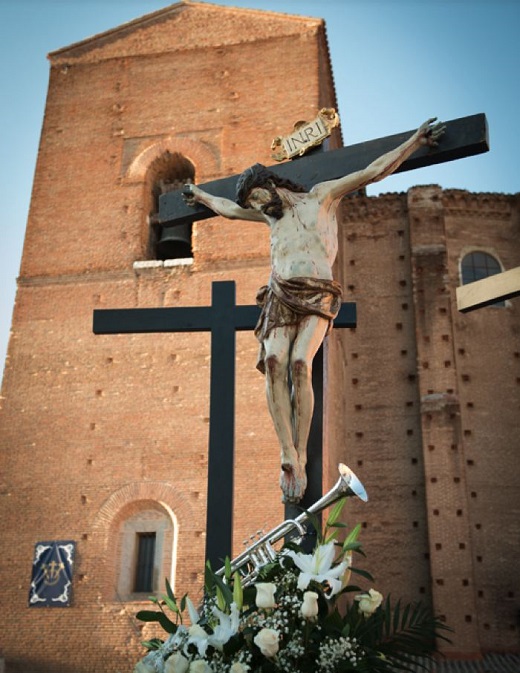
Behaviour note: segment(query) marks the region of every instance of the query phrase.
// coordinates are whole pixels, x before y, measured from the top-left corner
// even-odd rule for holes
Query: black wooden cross
[[[411,137],[414,130],[326,152],[313,153],[293,161],[270,166],[269,169],[280,176],[302,185],[310,190],[316,183],[339,178],[367,167],[373,160],[394,149]],[[437,147],[422,147],[406,160],[395,172],[397,173],[479,154],[489,150],[488,130],[485,114],[480,113],[474,115],[445,122],[445,131]],[[181,222],[186,223],[214,217],[215,213],[201,204],[187,205],[180,189],[161,195],[159,201],[159,222],[164,226],[172,226]],[[199,185],[202,189],[213,195],[235,200],[235,189],[238,175]]]
[[[97,334],[113,334],[211,331],[210,411],[206,537],[206,560],[210,560],[213,568],[218,569],[226,556],[231,557],[232,545],[234,453],[235,379],[235,357],[236,331],[253,330],[260,314],[258,306],[235,305],[235,283],[230,281],[212,283],[212,303],[210,307],[147,308],[94,310],[93,332]],[[321,419],[322,397],[322,364],[321,357],[316,356],[313,377],[316,398],[315,411],[309,444],[309,484],[301,507],[308,507],[321,496],[322,455],[321,442],[322,434]],[[335,321],[335,327],[353,327],[356,323],[356,308],[354,303],[344,303]]]

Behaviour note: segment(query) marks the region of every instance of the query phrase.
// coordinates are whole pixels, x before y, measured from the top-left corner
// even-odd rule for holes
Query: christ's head
[[[276,219],[280,219],[283,214],[283,203],[277,191],[277,187],[300,193],[308,191],[303,186],[277,175],[261,164],[257,163],[246,170],[239,176],[236,187],[236,201],[242,208],[255,208]]]

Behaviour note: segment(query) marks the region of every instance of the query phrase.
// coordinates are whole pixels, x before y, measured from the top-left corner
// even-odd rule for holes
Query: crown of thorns
[[[238,205],[245,208],[248,195],[254,188],[268,188],[270,182],[276,186],[284,188],[294,192],[305,192],[308,190],[303,186],[288,179],[280,177],[261,164],[257,163],[241,173],[236,184],[236,201]]]

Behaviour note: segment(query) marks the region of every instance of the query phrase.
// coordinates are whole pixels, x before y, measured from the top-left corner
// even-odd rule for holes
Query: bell
[[[188,258],[192,258],[191,239],[191,231],[192,227],[190,221],[172,226],[164,226],[161,231],[159,240],[156,246],[156,253],[157,259],[164,260],[171,259]]]

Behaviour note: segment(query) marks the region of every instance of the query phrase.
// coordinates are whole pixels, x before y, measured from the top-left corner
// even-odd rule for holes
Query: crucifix
[[[411,136],[406,133],[318,155],[313,155],[268,169],[258,165],[240,175],[203,185],[204,189],[190,185],[189,199],[179,191],[163,195],[160,201],[159,224],[172,226],[206,218],[217,214],[232,218],[264,222],[270,226],[273,273],[263,296],[260,338],[265,350],[262,365],[272,392],[270,409],[281,444],[282,454],[281,484],[285,502],[291,504],[300,501],[306,489],[306,457],[312,405],[307,403],[295,412],[289,399],[299,398],[305,395],[285,393],[283,387],[289,384],[304,390],[313,359],[339,308],[339,294],[331,276],[336,250],[336,237],[332,220],[325,220],[320,209],[325,201],[329,210],[343,195],[357,190],[398,170],[406,170],[480,153],[488,149],[486,124],[484,114],[449,122],[442,126],[433,126],[430,119]],[[222,536],[222,528],[209,520],[221,507],[212,507],[208,499],[208,535]],[[97,311],[98,323],[95,332],[110,333],[102,323],[106,312]],[[232,322],[233,342],[235,325],[232,311],[223,310],[224,319]],[[291,300],[289,296],[301,275],[306,283],[293,290],[299,295]],[[135,325],[129,331],[155,331],[147,325]],[[118,322],[111,332],[122,332]],[[436,149],[437,140],[443,133],[442,144]],[[229,546],[220,556],[231,554]],[[210,417],[211,427],[216,423],[216,417]],[[280,308],[281,297],[288,301]],[[175,309],[136,309],[142,311]],[[238,205],[230,199],[237,196]],[[299,312],[303,305],[307,313]],[[210,468],[209,480],[214,480]]]

